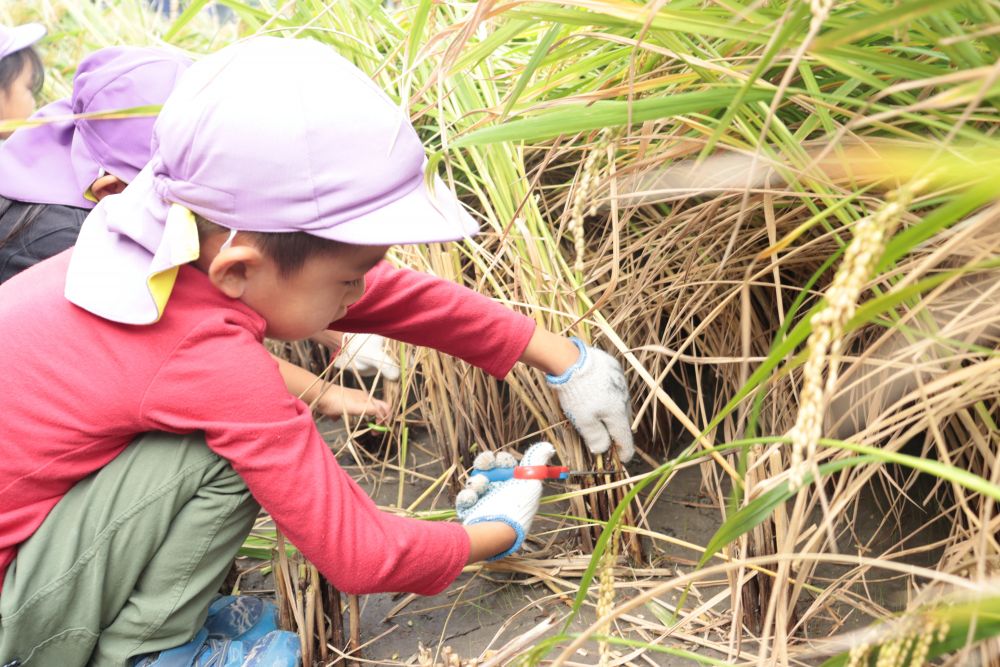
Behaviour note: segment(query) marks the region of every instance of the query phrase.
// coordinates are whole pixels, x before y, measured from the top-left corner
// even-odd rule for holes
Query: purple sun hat
[[[31,119],[60,119],[47,124],[23,128],[13,134],[0,152],[0,195],[19,201],[92,208],[95,203],[84,196],[94,181],[105,172],[127,182],[132,181],[148,161],[151,153],[150,145],[155,116],[140,116],[121,119],[65,119],[69,116],[162,104],[169,95],[180,75],[192,62],[186,57],[164,49],[125,47],[111,47],[94,52],[83,59],[75,76],[73,97],[49,104],[38,111]]]
[[[193,213],[231,230],[263,232],[300,232],[351,244],[387,245],[457,240],[478,232],[478,226],[439,178],[425,182],[426,158],[422,144],[405,114],[365,75],[329,47],[311,40],[259,37],[232,45],[196,63],[186,72],[160,114],[154,129],[151,162],[121,194],[104,199],[85,220],[67,274],[66,295],[71,302],[106,319],[129,324],[149,324],[160,318],[179,266],[198,258],[199,246]]]
[[[10,27],[0,25],[0,59],[15,52],[28,47],[39,41],[45,35],[46,31],[45,27],[41,24],[37,23],[29,23],[18,26]]]

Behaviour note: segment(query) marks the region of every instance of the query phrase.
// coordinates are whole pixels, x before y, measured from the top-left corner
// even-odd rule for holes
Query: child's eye
[[[349,287],[353,287],[357,286],[361,283],[363,279],[353,279],[355,280],[345,281],[344,280],[344,284]]]

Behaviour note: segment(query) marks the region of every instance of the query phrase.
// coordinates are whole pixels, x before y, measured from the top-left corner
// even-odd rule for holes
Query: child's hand
[[[335,421],[345,414],[355,416],[371,416],[381,423],[388,420],[391,408],[386,402],[370,397],[366,392],[355,389],[350,389],[324,381],[309,371],[285,360],[272,355],[290,393],[299,398],[325,416]]]
[[[581,436],[589,450],[596,455],[606,452],[614,440],[621,462],[627,462],[634,454],[633,438],[630,426],[631,418],[631,407],[628,385],[621,367],[617,360],[601,350],[585,345],[578,338],[571,338],[580,351],[579,360],[560,376],[546,375],[546,381],[556,391],[562,409]]]
[[[514,479],[499,482],[489,482],[483,475],[473,475],[467,484],[467,488],[458,494],[456,504],[458,517],[465,526],[488,522],[502,522],[513,528],[517,535],[513,545],[508,549],[494,556],[490,560],[500,559],[517,551],[522,545],[537,511],[542,492],[542,481]],[[554,446],[547,442],[540,442],[531,446],[523,457],[520,465],[546,465],[555,452]],[[514,459],[509,455],[500,454],[495,458],[498,467],[513,467]],[[477,467],[482,467],[481,454],[477,459]],[[493,463],[492,454],[487,453]]]
[[[364,391],[332,385],[327,388],[320,397],[315,407],[322,414],[332,420],[338,420],[344,415],[374,417],[378,423],[386,423],[390,414],[390,407],[388,403],[370,396]]]

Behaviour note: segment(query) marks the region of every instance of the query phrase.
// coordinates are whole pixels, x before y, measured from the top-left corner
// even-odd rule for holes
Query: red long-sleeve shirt
[[[524,351],[535,328],[534,320],[511,310],[473,291],[437,277],[407,269],[396,268],[383,260],[366,274],[366,290],[361,299],[349,308],[346,316],[332,324],[332,328],[344,332],[373,333],[416,345],[433,348],[462,359],[500,379],[504,378]]]
[[[182,267],[163,318],[152,326],[129,326],[106,321],[71,304],[62,296],[70,250],[35,266],[0,286],[0,337],[6,349],[0,359],[0,582],[20,543],[32,535],[55,504],[78,481],[109,463],[139,434],[150,431],[185,433],[204,430],[208,446],[230,462],[284,533],[339,589],[349,592],[407,591],[434,595],[452,582],[468,558],[469,543],[461,525],[411,520],[383,513],[341,468],[316,429],[308,408],[288,393],[275,364],[261,344],[266,324],[256,312],[219,292],[200,271],[190,266]],[[532,321],[458,285],[382,263],[368,277],[369,291],[336,326],[346,330],[378,333],[450,352],[503,377],[523,351],[535,327]]]

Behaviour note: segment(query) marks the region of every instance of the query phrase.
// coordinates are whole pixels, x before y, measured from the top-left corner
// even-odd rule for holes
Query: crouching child
[[[338,589],[352,593],[395,591],[436,594],[449,585],[468,562],[505,556],[520,548],[538,505],[540,484],[518,480],[490,490],[457,523],[420,521],[383,513],[340,467],[316,428],[307,406],[288,393],[275,363],[260,343],[264,336],[293,341],[317,334],[343,315],[365,292],[364,277],[392,245],[457,240],[477,232],[477,226],[439,179],[425,184],[423,148],[407,118],[367,77],[328,48],[312,41],[257,38],[223,49],[188,68],[164,106],[154,128],[151,161],[121,193],[104,198],[84,221],[75,247],[36,265],[0,286],[0,333],[7,350],[0,360],[0,410],[4,424],[0,455],[0,665],[254,664],[258,644],[239,655],[219,654],[232,648],[203,641],[214,595],[261,508]],[[554,449],[542,443],[525,456],[534,465],[546,464]]]

